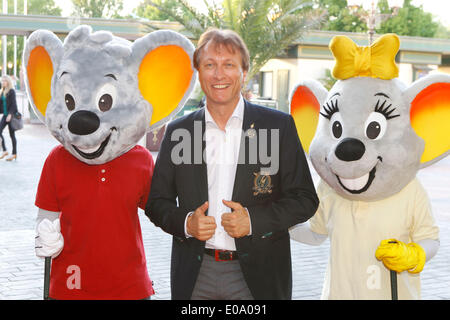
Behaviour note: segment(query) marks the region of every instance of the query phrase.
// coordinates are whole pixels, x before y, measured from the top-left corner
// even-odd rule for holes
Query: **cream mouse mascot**
[[[398,272],[398,299],[420,299],[420,274],[426,262],[434,256],[439,246],[439,232],[432,215],[430,202],[424,189],[416,177],[417,171],[441,159],[450,153],[450,75],[430,75],[407,86],[398,79],[398,69],[394,61],[400,44],[397,35],[390,34],[381,37],[370,47],[358,47],[349,37],[339,36],[332,38],[330,48],[336,60],[333,75],[339,80],[328,93],[318,81],[302,81],[291,94],[291,112],[300,130],[299,135],[321,180],[317,188],[320,201],[319,209],[310,221],[290,231],[292,239],[315,246],[330,237],[330,256],[322,296],[326,299],[391,299],[390,270]]]
[[[150,189],[154,163],[150,152],[137,144],[149,129],[161,126],[180,110],[192,91],[196,76],[192,65],[193,45],[183,35],[167,30],[153,32],[132,43],[105,31],[92,32],[89,26],[79,26],[68,34],[63,43],[52,32],[41,30],[33,32],[27,41],[23,59],[29,99],[37,115],[61,144],[52,150],[45,162],[37,191],[36,205],[39,209],[37,222],[36,253],[40,257],[53,256],[49,298],[58,299],[146,299],[154,293],[147,269],[138,215],[138,207],[144,209]]]

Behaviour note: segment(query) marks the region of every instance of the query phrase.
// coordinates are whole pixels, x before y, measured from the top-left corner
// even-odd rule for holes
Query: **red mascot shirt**
[[[138,206],[144,210],[150,189],[154,165],[153,159],[149,151],[141,146],[137,146],[121,156],[107,163],[100,165],[88,165],[78,160],[60,145],[53,149],[46,160],[41,175],[36,198],[36,206],[42,209],[61,213],[60,217],[61,231],[64,238],[64,249],[52,262],[50,289],[49,297],[56,299],[144,299],[154,293],[147,270],[138,212]]]

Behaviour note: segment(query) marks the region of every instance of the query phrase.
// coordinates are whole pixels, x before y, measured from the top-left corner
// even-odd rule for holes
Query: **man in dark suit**
[[[194,57],[194,67],[198,70],[200,83],[206,96],[206,107],[172,122],[168,125],[156,163],[146,214],[154,224],[173,235],[171,270],[172,299],[292,299],[292,276],[289,227],[308,220],[316,211],[318,202],[306,159],[292,117],[281,112],[255,105],[243,99],[241,91],[249,66],[249,57],[247,49],[241,38],[234,31],[210,29],[200,37]]]

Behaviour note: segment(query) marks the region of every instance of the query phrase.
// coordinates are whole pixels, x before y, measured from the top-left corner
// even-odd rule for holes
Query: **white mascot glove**
[[[43,219],[39,224],[36,229],[37,233],[35,240],[35,251],[37,256],[42,258],[49,257],[55,258],[59,255],[63,248],[64,244],[64,240],[62,235],[60,231],[60,221],[61,220],[57,219],[52,222],[47,219]]]

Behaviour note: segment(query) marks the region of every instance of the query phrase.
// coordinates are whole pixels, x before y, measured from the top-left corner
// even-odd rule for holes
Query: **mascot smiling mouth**
[[[370,172],[358,178],[352,179],[345,179],[335,174],[339,183],[343,189],[344,188],[347,192],[354,194],[360,194],[368,190],[368,189],[372,183],[375,177],[376,169],[376,165],[375,165]],[[378,159],[381,163],[382,162],[383,158],[379,156]]]
[[[373,181],[375,177],[376,167],[374,167],[370,172],[366,174],[361,177],[354,179],[346,179],[342,178],[337,175],[336,176],[339,183],[345,190],[353,194],[359,194],[364,192],[367,191]]]
[[[78,154],[84,158],[91,160],[100,157],[103,153],[105,149],[105,148],[109,141],[111,136],[111,132],[106,139],[99,146],[92,148],[87,149],[77,148],[76,146],[72,145],[72,146]],[[79,150],[82,149],[83,151]]]

